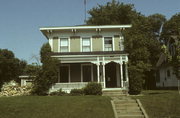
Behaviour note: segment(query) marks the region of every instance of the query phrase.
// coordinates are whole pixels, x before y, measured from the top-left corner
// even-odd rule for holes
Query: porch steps
[[[140,106],[139,105],[136,100],[129,98],[131,97],[125,96],[127,97],[123,97],[115,98],[113,100],[114,106],[117,116],[117,118],[145,118],[145,117],[142,111],[141,110]]]
[[[103,92],[103,96],[108,96],[112,98],[112,101],[111,101],[115,115],[115,118],[146,118],[141,108],[142,106],[140,107],[137,101],[138,100],[133,99],[128,95],[126,91],[122,90],[104,90]]]
[[[103,90],[102,92],[103,94],[101,95],[105,96],[114,97],[127,96],[128,95],[126,91],[127,90]]]

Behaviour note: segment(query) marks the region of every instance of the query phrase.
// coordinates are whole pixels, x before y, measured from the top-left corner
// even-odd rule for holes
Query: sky
[[[49,26],[71,26],[84,24],[84,0],[0,0],[0,49],[7,49],[13,51],[17,58],[25,60],[30,64],[37,61],[32,57],[39,56],[39,52],[42,45],[48,41],[42,34],[39,30],[40,27]],[[179,12],[180,12],[180,0],[119,0],[120,2],[134,4],[135,9],[143,14],[147,16],[152,14],[159,13],[165,15],[168,20],[171,16]],[[87,3],[87,11],[97,6],[97,4],[103,5],[112,0],[87,0],[86,5]],[[87,13],[87,18],[90,17]]]

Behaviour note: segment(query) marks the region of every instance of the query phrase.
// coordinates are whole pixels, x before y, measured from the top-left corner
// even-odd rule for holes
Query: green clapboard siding
[[[114,37],[114,39],[115,51],[119,51],[120,49],[119,48],[119,44],[120,38],[118,37]]]
[[[93,38],[92,41],[92,47],[93,49],[91,50],[96,51],[103,51],[102,38]]]
[[[80,52],[80,38],[71,38],[70,41],[70,52]]]
[[[58,52],[58,39],[53,39],[53,52]]]

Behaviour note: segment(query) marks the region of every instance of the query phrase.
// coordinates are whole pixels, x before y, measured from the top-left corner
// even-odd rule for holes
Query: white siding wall
[[[160,82],[156,83],[156,86],[159,87],[163,87],[164,84],[164,87],[177,87],[178,83],[177,79],[175,75],[174,73],[173,75],[173,71],[172,67],[164,67],[160,69]],[[170,71],[170,75],[168,78],[167,73],[168,69]]]

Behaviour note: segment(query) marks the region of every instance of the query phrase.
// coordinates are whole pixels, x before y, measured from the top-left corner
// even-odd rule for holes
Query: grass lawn
[[[151,91],[144,91],[142,92],[143,96],[138,96],[134,98],[139,98],[143,105],[146,111],[150,118],[180,118],[180,96],[177,91],[159,90],[155,90]]]
[[[113,118],[114,116],[110,101],[110,98],[101,96],[21,96],[17,97],[0,97],[0,118]]]

